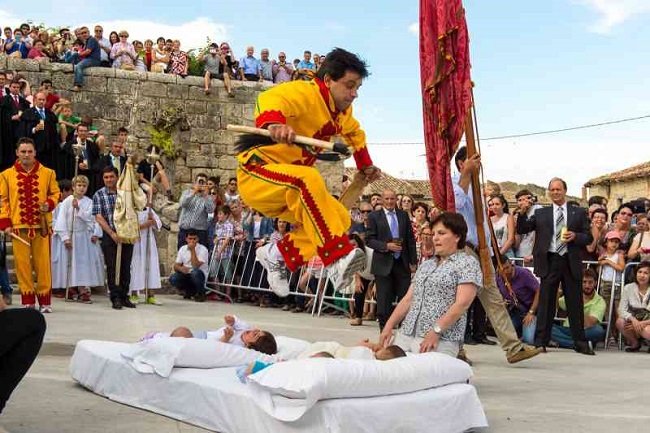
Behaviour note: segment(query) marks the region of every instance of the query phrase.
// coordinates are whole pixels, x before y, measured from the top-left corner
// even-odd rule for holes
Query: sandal
[[[636,347],[629,346],[624,349],[626,353],[627,352],[636,352],[640,351],[641,347],[641,346],[640,342]]]

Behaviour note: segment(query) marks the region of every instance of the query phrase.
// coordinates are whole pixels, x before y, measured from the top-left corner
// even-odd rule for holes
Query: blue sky
[[[650,0],[557,0],[535,1],[495,0],[465,0],[471,43],[470,47],[481,137],[488,137],[545,130],[650,114],[649,59],[647,48],[650,42]],[[312,2],[239,0],[177,2],[166,0],[133,2],[121,0],[105,1],[86,0],[80,8],[62,7],[53,2],[32,1],[26,17],[12,4],[0,6],[0,25],[13,24],[26,18],[53,26],[104,23],[106,31],[126,27],[133,37],[141,33],[152,38],[162,35],[181,38],[185,47],[201,44],[208,35],[215,41],[227,40],[241,57],[247,45],[270,48],[272,57],[284,50],[290,58],[299,57],[304,49],[322,53],[337,45],[360,54],[369,63],[372,74],[364,84],[354,108],[372,143],[422,143],[417,21],[419,1],[341,1]],[[545,184],[554,175],[566,177],[572,193],[579,193],[581,184],[590,178],[650,159],[650,120],[554,135],[482,142],[486,175],[491,179]],[[426,177],[423,144],[371,145],[371,153],[378,166],[392,174],[409,178]]]

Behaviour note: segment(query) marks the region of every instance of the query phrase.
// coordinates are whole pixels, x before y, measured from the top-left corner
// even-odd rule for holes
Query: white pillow
[[[276,357],[280,359],[287,360],[296,359],[298,355],[307,349],[311,345],[307,341],[289,337],[281,336],[275,337],[278,348],[278,353],[277,351]]]
[[[464,362],[443,354],[435,353],[427,353],[385,361],[347,360],[313,358],[278,363],[248,377],[253,397],[257,404],[271,416],[284,421],[293,421],[298,419],[319,400],[335,398],[371,397],[412,392],[457,383],[466,383],[472,375],[472,369]]]

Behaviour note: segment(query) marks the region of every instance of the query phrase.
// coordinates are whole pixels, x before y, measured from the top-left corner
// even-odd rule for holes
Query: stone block
[[[101,93],[106,93],[107,89],[107,80],[105,77],[97,76],[85,76],[84,83],[83,87],[84,91],[96,92]]]
[[[177,80],[175,75],[156,73],[154,73],[150,72],[146,74],[146,80],[150,82],[154,82],[168,84],[176,84]]]
[[[140,94],[144,96],[167,97],[167,91],[166,87],[159,84],[159,83],[150,82],[146,82],[141,83]]]
[[[166,88],[168,97],[171,98],[183,99],[187,98],[188,94],[188,87],[186,86],[175,84],[167,84]]]
[[[196,127],[201,128],[216,129],[220,129],[220,117],[216,116],[199,115],[195,114],[196,115],[188,115],[187,117],[189,125],[193,128]]]
[[[208,102],[207,105],[207,114],[211,116],[219,116],[223,114],[223,107],[222,103]]]
[[[208,167],[213,166],[210,160],[212,159],[208,156],[197,154],[188,154],[186,158],[186,163],[187,167],[191,168]]]
[[[179,167],[177,166],[174,171],[175,182],[191,182],[192,178],[191,173],[191,169],[190,169],[186,167]]]
[[[213,144],[202,144],[200,145],[200,149],[199,151],[200,155],[209,156],[213,157],[214,155],[215,157],[215,149]]]
[[[28,71],[33,72],[37,72],[41,70],[42,61],[38,60],[28,59],[26,59],[25,70]]]
[[[52,63],[48,66],[52,73],[58,72],[63,73],[72,73],[74,70],[74,65],[65,63]]]
[[[235,156],[233,155],[225,155],[218,158],[218,168],[222,170],[235,170],[237,167],[237,161]]]
[[[28,60],[24,59],[16,58],[8,58],[7,61],[7,69],[17,71],[25,71],[26,69],[26,65]]]
[[[192,128],[190,132],[190,140],[189,138],[190,143],[214,143],[214,132],[212,129],[200,128]]]
[[[177,223],[180,212],[180,205],[177,203],[173,203],[166,207],[162,210],[162,216],[170,221],[175,222]]]
[[[145,81],[147,77],[147,73],[145,72],[131,71],[119,69],[114,69],[116,78],[127,79],[137,81]]]
[[[176,76],[176,83],[180,85],[195,86],[200,86],[202,90],[203,89],[204,83],[204,79],[203,77],[191,76],[187,76],[184,78],[180,76]]]
[[[112,78],[115,78],[116,74],[115,73],[115,69],[111,67],[92,67],[85,70],[86,75],[93,76]]]
[[[7,69],[7,62],[8,58],[4,55],[0,55],[0,69]]]
[[[234,144],[237,139],[237,134],[226,130],[215,130],[214,133],[214,142],[221,145],[225,145]]]
[[[250,119],[253,120],[255,116],[254,117],[254,112],[255,108],[254,104],[244,104],[242,108],[242,117],[246,119]]]
[[[188,87],[188,99],[191,100],[198,101],[196,100],[203,101],[213,101],[216,99],[214,95],[205,95],[202,83],[201,87],[193,86]],[[197,77],[192,77],[195,78]]]
[[[241,104],[236,104],[232,103],[230,104],[224,104],[223,109],[223,115],[228,118],[233,119],[238,119],[244,117],[244,106]]]
[[[44,72],[38,72],[28,71],[22,72],[21,73],[30,84],[32,87],[32,94],[36,93],[42,80],[47,79],[51,77],[50,73],[46,71]]]
[[[206,103],[205,101],[201,101],[187,100],[185,103],[185,112],[188,114],[205,114],[207,111],[206,107],[207,107]]]

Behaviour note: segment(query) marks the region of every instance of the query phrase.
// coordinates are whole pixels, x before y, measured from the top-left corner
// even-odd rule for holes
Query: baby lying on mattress
[[[153,339],[174,337],[187,338],[194,338],[212,340],[218,341],[252,349],[265,354],[272,355],[277,352],[277,344],[274,336],[270,333],[251,326],[236,316],[227,314],[224,318],[225,326],[215,330],[199,331],[192,331],[186,327],[177,327],[171,333],[167,332],[151,332],[146,334],[140,341]]]
[[[385,347],[369,343],[367,339],[352,347],[342,345],[336,342],[319,342],[313,343],[297,357],[297,359],[314,358],[360,359],[383,361],[402,357],[406,357],[406,353],[398,346],[392,345]],[[242,382],[246,383],[246,377],[250,375],[258,372],[274,364],[274,362],[265,362],[257,360],[237,370],[237,375]]]

